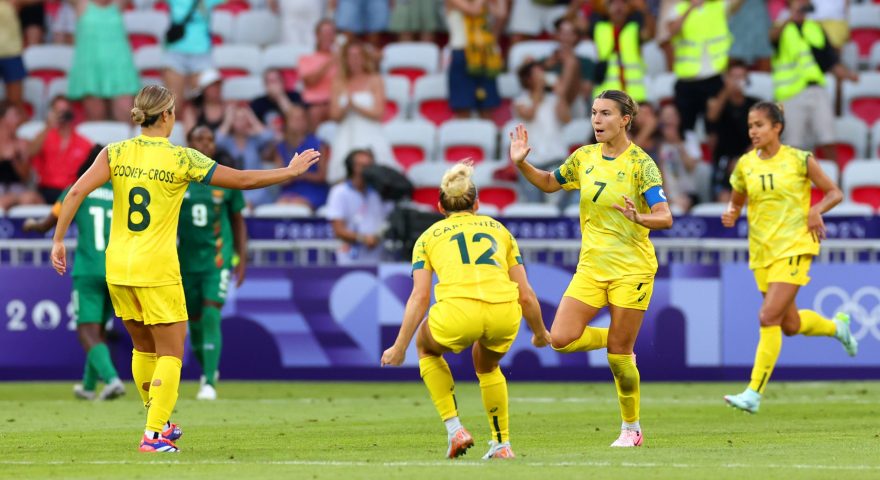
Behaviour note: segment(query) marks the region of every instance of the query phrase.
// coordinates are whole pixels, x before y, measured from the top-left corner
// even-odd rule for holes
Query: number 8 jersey
[[[176,242],[180,206],[188,185],[192,181],[208,184],[216,166],[216,162],[193,149],[172,145],[167,138],[142,136],[111,144],[107,148],[114,198],[110,238],[106,253],[107,284],[146,287],[173,285],[181,281]]]
[[[438,280],[434,293],[437,302],[451,298],[465,298],[479,300],[489,303],[503,303],[517,300],[519,296],[518,285],[510,279],[508,271],[513,266],[522,264],[522,259],[515,239],[503,225],[490,217],[466,212],[457,212],[431,226],[420,236],[415,245],[412,258],[414,270],[421,269],[436,272]]]

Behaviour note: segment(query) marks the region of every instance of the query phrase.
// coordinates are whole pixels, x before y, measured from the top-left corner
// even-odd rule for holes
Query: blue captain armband
[[[663,202],[668,202],[665,192],[661,185],[656,185],[646,191],[643,195],[649,207],[653,207],[655,204]]]

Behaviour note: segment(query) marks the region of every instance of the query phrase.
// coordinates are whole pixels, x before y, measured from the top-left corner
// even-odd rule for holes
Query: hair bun
[[[441,189],[445,195],[452,197],[458,197],[466,194],[472,185],[471,178],[474,170],[472,164],[468,159],[455,165],[446,172],[443,177],[441,183]]]
[[[140,125],[145,121],[146,115],[144,111],[137,107],[131,108],[131,118],[134,124]]]

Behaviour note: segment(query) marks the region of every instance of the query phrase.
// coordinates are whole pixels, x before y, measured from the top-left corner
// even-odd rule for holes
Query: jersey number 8
[[[147,209],[150,203],[150,194],[144,187],[133,187],[129,193],[128,200],[129,198],[128,226],[129,230],[135,232],[143,232],[149,225],[151,220],[149,212]],[[134,220],[138,217],[138,222]]]

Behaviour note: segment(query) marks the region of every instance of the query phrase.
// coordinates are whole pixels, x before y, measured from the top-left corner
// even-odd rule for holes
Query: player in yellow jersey
[[[318,160],[319,152],[307,150],[294,157],[286,168],[254,171],[240,171],[217,165],[215,161],[192,149],[172,145],[168,139],[175,122],[175,98],[165,87],[153,85],[142,88],[135,100],[131,119],[142,128],[141,136],[107,146],[85,173],[70,189],[62,205],[54,237],[51,257],[54,268],[62,275],[67,269],[67,261],[63,239],[73,217],[83,200],[90,192],[110,180],[113,188],[113,215],[106,255],[106,280],[116,315],[121,318],[133,341],[132,374],[144,404],[148,408],[146,430],[140,445],[141,452],[179,452],[173,441],[181,435],[180,429],[169,421],[177,398],[187,325],[187,314],[176,247],[176,239],[180,206],[189,182],[198,182],[226,188],[251,189],[287,182],[305,171]]]
[[[530,150],[527,131],[520,125],[511,133],[510,158],[527,180],[544,192],[550,193],[563,189],[580,191],[580,220],[582,235],[582,247],[576,272],[559,305],[551,330],[553,348],[562,353],[583,352],[607,347],[609,365],[615,379],[622,418],[621,434],[611,447],[633,447],[642,445],[643,437],[639,421],[640,381],[633,348],[651,298],[657,263],[653,246],[648,237],[650,230],[670,228],[673,221],[662,185],[661,175],[654,161],[628,138],[627,132],[639,108],[625,92],[608,89],[595,98],[592,108],[592,124],[598,143],[579,147],[554,173],[538,169],[525,160]],[[589,327],[589,323],[605,305],[609,305],[611,324],[609,328]]]
[[[752,413],[758,412],[761,398],[781,350],[782,334],[837,337],[851,357],[856,354],[858,345],[849,328],[849,316],[842,312],[828,320],[812,310],[798,310],[795,301],[799,288],[809,282],[809,271],[813,257],[818,254],[821,240],[825,238],[825,227],[821,216],[841,201],[842,193],[835,183],[825,174],[811,153],[781,144],[780,138],[785,122],[782,108],[775,103],[761,102],[751,107],[748,116],[749,135],[755,148],[741,157],[731,176],[732,196],[727,210],[721,218],[725,227],[734,227],[744,205],[748,200],[749,252],[749,267],[753,270],[757,285],[764,298],[759,314],[760,334],[749,386],[743,393],[723,397],[730,406]],[[824,198],[811,208],[811,182],[824,192]]]
[[[540,348],[550,343],[549,333],[543,323],[540,307],[535,294],[528,281],[516,240],[500,222],[476,213],[479,207],[476,187],[471,179],[473,166],[460,162],[445,173],[441,183],[439,208],[446,218],[429,227],[418,239],[413,252],[413,290],[407,303],[399,334],[394,344],[382,354],[381,365],[400,365],[404,360],[406,350],[417,330],[416,344],[418,351],[420,372],[434,404],[446,426],[448,435],[447,458],[454,458],[464,454],[474,443],[472,436],[462,425],[458,415],[451,372],[442,355],[451,351],[457,353],[472,345],[473,359],[491,432],[490,448],[483,459],[502,459],[515,457],[509,443],[507,382],[498,364],[515,340],[523,315],[534,334],[531,343]],[[427,320],[423,321],[431,296],[432,272],[437,274],[438,282],[434,291],[436,302],[430,309]]]

